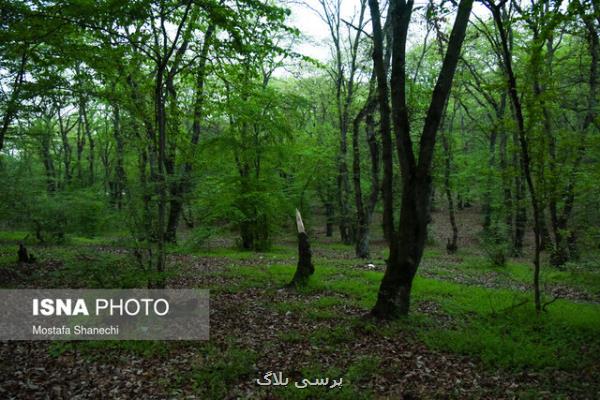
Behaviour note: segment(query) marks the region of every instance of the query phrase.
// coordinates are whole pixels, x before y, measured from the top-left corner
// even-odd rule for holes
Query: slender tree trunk
[[[598,64],[600,60],[600,42],[598,32],[591,16],[586,15],[585,10],[579,10],[587,30],[587,39],[591,57],[588,82],[589,90],[586,113],[581,126],[582,136],[579,140],[576,159],[568,176],[566,187],[559,193],[554,192],[549,205],[553,232],[555,239],[555,247],[551,256],[551,263],[555,266],[561,266],[571,258],[576,258],[578,254],[576,243],[577,236],[573,230],[568,228],[568,223],[575,203],[575,187],[577,180],[576,176],[586,152],[586,140],[590,127],[597,119],[598,72]],[[555,141],[550,141],[551,167],[554,168],[556,155]],[[557,197],[563,198],[563,207],[559,212]],[[594,10],[599,11],[597,2],[593,2]],[[600,17],[596,18],[600,25]]]
[[[452,154],[448,139],[445,132],[443,130],[440,134],[444,151],[445,166],[444,171],[444,185],[448,206],[448,210],[449,218],[452,230],[452,238],[447,238],[447,253],[452,254],[458,250],[457,244],[458,236],[458,229],[455,218],[455,213],[450,178],[451,172]]]
[[[517,122],[520,149],[521,153],[521,166],[529,191],[533,211],[534,225],[535,255],[534,253],[534,274],[533,278],[534,288],[534,297],[535,307],[537,312],[541,312],[541,296],[539,283],[540,265],[541,239],[540,206],[531,170],[531,161],[529,151],[529,144],[525,129],[524,119],[515,77],[512,67],[512,55],[509,49],[507,35],[504,26],[504,22],[501,16],[500,7],[490,2],[489,5],[491,11],[500,36],[500,42],[502,49],[503,60],[508,82],[509,95]]]
[[[493,179],[494,169],[496,161],[495,160],[495,152],[496,142],[498,134],[496,125],[494,126],[490,134],[490,138],[488,150],[489,151],[488,168],[489,168],[485,192],[484,197],[483,207],[484,219],[483,227],[485,231],[489,231],[491,227],[492,219],[492,201]]]
[[[113,106],[113,134],[116,145],[115,151],[116,159],[113,195],[114,203],[119,210],[122,209],[123,192],[124,192],[126,185],[126,174],[124,166],[124,143],[123,134],[121,130],[120,107],[115,103]]]
[[[78,117],[77,128],[76,143],[77,155],[76,153],[77,161],[77,178],[80,185],[83,179],[82,164],[83,151],[85,146],[85,137],[83,133],[83,120],[80,112]]]
[[[514,237],[513,227],[514,229],[513,218],[514,214],[513,212],[512,187],[512,180],[510,177],[510,171],[508,170],[507,155],[507,147],[508,137],[507,133],[504,129],[501,133],[500,142],[500,168],[502,172],[503,202],[504,221],[506,228],[506,237],[510,238]]]
[[[95,175],[94,169],[95,159],[95,143],[91,132],[91,128],[89,123],[87,109],[87,100],[82,94],[80,101],[80,111],[82,116],[82,120],[84,132],[87,139],[88,144],[89,148],[88,159],[88,172],[89,176],[88,181],[90,185],[94,185]]]
[[[41,140],[41,145],[42,159],[45,171],[46,177],[46,184],[48,192],[56,192],[56,174],[52,154],[51,152],[52,136],[51,124],[48,122],[47,127],[48,131],[43,133]]]
[[[157,161],[158,171],[156,185],[156,189],[158,197],[158,210],[156,232],[157,247],[156,262],[156,269],[159,274],[159,278],[155,284],[158,288],[163,288],[165,283],[163,274],[165,270],[166,256],[166,239],[165,230],[167,199],[167,188],[165,164],[166,162],[166,120],[164,98],[164,82],[163,84],[165,63],[162,63],[157,70],[155,80],[155,91],[154,95],[155,105],[155,114],[158,137],[158,144],[156,149],[157,153]]]
[[[192,131],[190,141],[193,151],[197,148],[201,132],[201,123],[203,116],[203,109],[205,97],[204,92],[205,82],[207,74],[207,69],[208,55],[213,35],[215,30],[215,26],[211,24],[206,30],[196,73],[193,114]],[[177,181],[173,188],[171,195],[169,216],[168,219],[166,236],[168,241],[172,242],[176,242],[176,233],[183,209],[183,204],[185,199],[185,195],[193,190],[193,183],[191,179],[191,175],[193,168],[192,160],[189,159],[184,163],[182,175]]]
[[[62,143],[63,162],[64,168],[65,182],[67,186],[71,183],[72,177],[71,165],[72,151],[69,141],[68,136],[69,131],[70,131],[69,127],[65,125],[65,121],[63,119],[59,108],[57,113]]]
[[[338,195],[339,221],[339,227],[341,240],[345,244],[350,244],[354,241],[352,225],[350,220],[349,197],[349,182],[347,162],[347,136],[346,127],[341,130],[340,146],[338,164],[338,176],[337,181]]]
[[[25,75],[25,69],[28,58],[28,49],[25,48],[22,54],[18,70],[15,76],[11,93],[7,103],[0,128],[0,151],[3,149],[5,136],[18,110],[18,100],[24,79]]]
[[[367,103],[354,119],[353,124],[352,146],[353,148],[353,179],[357,217],[355,252],[357,257],[366,259],[370,257],[369,244],[370,225],[375,204],[377,200],[379,189],[379,157],[376,139],[374,129],[374,122],[372,114],[376,102],[369,97]],[[367,140],[371,157],[371,194],[369,198],[368,204],[364,205],[361,182],[360,153],[359,139],[360,125],[363,117],[366,121]]]
[[[333,236],[335,216],[334,212],[335,208],[332,201],[330,200],[325,203],[326,225],[326,235],[327,237],[331,237]]]
[[[526,189],[522,178],[523,173],[521,169],[519,169],[514,179],[515,189],[515,200],[514,204],[515,208],[514,234],[513,241],[513,256],[521,256],[523,253],[523,243],[527,222],[526,195],[525,191]],[[515,155],[515,159],[521,159],[521,155]],[[522,161],[517,161],[518,163],[522,165]]]

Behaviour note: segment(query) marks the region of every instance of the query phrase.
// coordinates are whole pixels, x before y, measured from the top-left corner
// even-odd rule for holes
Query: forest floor
[[[460,251],[453,256],[445,255],[445,227],[439,214],[432,242],[428,247],[414,284],[411,316],[398,321],[382,323],[363,318],[375,300],[384,267],[384,247],[376,239],[369,263],[355,258],[351,247],[340,245],[316,231],[312,245],[316,270],[307,287],[299,291],[282,290],[295,271],[296,251],[293,237],[277,242],[269,253],[252,253],[235,250],[229,241],[222,239],[208,248],[197,249],[184,244],[171,249],[169,257],[169,288],[210,288],[210,341],[149,342],[0,342],[0,398],[35,399],[222,399],[226,398],[277,399],[387,399],[472,398],[511,399],[600,398],[600,267],[592,261],[571,264],[560,270],[544,266],[542,277],[546,302],[554,300],[538,317],[533,310],[531,290],[531,268],[527,260],[510,259],[504,268],[492,267],[477,246],[475,235],[464,225]],[[51,246],[28,245],[38,258],[38,264],[20,267],[15,261],[17,241],[26,235],[19,232],[0,232],[0,287],[90,288],[143,286],[125,240],[112,238],[72,238],[67,244]],[[309,387],[301,390],[292,385],[266,388],[255,383],[268,371],[280,371],[291,379],[343,378],[342,388]],[[468,222],[473,213],[464,212],[458,219]]]

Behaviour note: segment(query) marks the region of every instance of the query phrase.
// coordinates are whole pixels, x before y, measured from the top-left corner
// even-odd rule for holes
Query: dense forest
[[[211,290],[211,339],[205,342],[9,342],[1,342],[0,395],[15,398],[591,398],[600,397],[600,2],[596,0],[409,0],[314,0],[303,2],[251,0],[1,1],[0,6],[0,276],[1,288],[202,288]],[[254,382],[268,371],[283,371],[293,378],[344,377],[342,387],[268,388]]]

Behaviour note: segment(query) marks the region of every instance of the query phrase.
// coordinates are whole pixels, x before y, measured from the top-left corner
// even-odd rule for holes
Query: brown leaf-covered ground
[[[264,279],[275,266],[287,265],[293,273],[294,243],[290,239],[273,252],[261,255],[230,251],[193,254],[174,252],[168,262],[179,271],[169,279],[169,286],[177,288],[198,287],[211,289],[211,336],[208,342],[68,342],[0,342],[0,399],[199,399],[242,398],[255,399],[302,398],[455,399],[572,398],[591,399],[600,398],[600,366],[579,370],[501,369],[482,363],[476,355],[467,356],[428,348],[418,334],[421,319],[442,329],[452,329],[458,321],[435,301],[421,300],[414,303],[415,319],[389,323],[373,321],[365,317],[366,308],[343,292],[330,288],[308,291],[282,290],[282,276],[276,275],[268,282],[252,280],[253,272]],[[489,288],[505,288],[525,293],[529,290],[528,283],[502,271],[474,271],[464,267],[464,258],[472,257],[472,252],[449,257],[433,246],[426,255],[420,274],[430,278]],[[102,245],[85,250],[69,248],[53,253],[39,248],[40,263],[16,271],[3,265],[3,287],[35,287],[56,278],[65,267],[60,257],[62,253],[76,252],[75,262],[95,262],[105,254],[129,258],[127,249]],[[326,265],[340,282],[349,271],[383,271],[383,247],[374,246],[372,265],[352,258],[352,250],[332,243],[318,235],[313,245],[317,266]],[[343,388],[306,391],[289,386],[284,388],[260,387],[254,382],[267,371],[281,371],[293,381],[300,378],[344,377]],[[579,301],[596,302],[599,294],[585,286],[566,284],[552,283],[551,289],[562,288],[561,297]],[[12,246],[3,246],[1,256],[10,257]],[[474,246],[475,233],[466,241]]]

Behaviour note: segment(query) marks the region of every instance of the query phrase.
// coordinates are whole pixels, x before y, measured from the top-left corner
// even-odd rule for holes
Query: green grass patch
[[[219,399],[226,398],[230,390],[230,385],[245,379],[249,379],[254,372],[253,366],[257,359],[257,355],[251,351],[239,348],[235,346],[229,346],[223,350],[209,344],[203,351],[203,356],[199,364],[194,366],[190,374],[194,389],[202,398],[213,399]]]
[[[120,353],[127,353],[139,355],[146,357],[158,357],[167,355],[170,347],[169,342],[159,341],[110,341],[57,341],[51,342],[48,350],[50,355],[54,357],[58,357],[68,352],[75,352],[90,360],[101,360],[105,361],[116,358]]]
[[[173,252],[178,252],[189,253],[200,256],[205,256],[222,257],[233,260],[248,260],[257,259],[261,260],[278,259],[296,256],[297,254],[295,248],[288,246],[273,246],[269,251],[261,252],[256,252],[248,250],[241,250],[236,247],[223,247],[208,249],[194,250],[184,246],[177,247],[175,246],[170,250]]]
[[[318,328],[310,333],[310,337],[309,338],[310,342],[316,345],[335,345],[348,342],[355,338],[355,332],[350,326],[343,324],[332,328],[326,327]]]
[[[306,338],[306,336],[301,332],[297,330],[290,330],[285,332],[281,332],[278,336],[281,341],[288,343],[299,343],[303,342]]]
[[[600,341],[598,337],[598,327],[600,327],[600,311],[598,305],[582,304],[560,300],[551,305],[547,311],[537,316],[530,303],[517,307],[524,300],[532,296],[508,290],[488,289],[445,282],[422,278],[415,279],[414,296],[418,299],[434,299],[459,325],[451,329],[430,327],[418,334],[430,347],[479,357],[487,366],[518,370],[529,368],[538,369],[548,368],[571,369],[583,368],[597,361],[597,355],[600,350]]]

